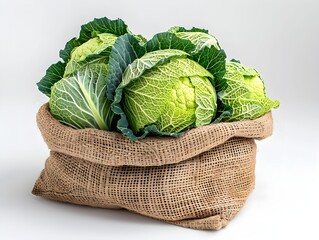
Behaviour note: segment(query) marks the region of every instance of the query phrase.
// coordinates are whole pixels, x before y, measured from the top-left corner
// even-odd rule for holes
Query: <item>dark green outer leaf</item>
[[[67,62],[71,57],[71,53],[74,48],[80,46],[81,44],[81,43],[78,39],[74,38],[73,38],[67,42],[64,49],[62,50],[60,50],[59,55],[64,61],[65,62]]]
[[[225,68],[226,60],[226,56],[225,51],[221,49],[214,46],[204,46],[206,47],[202,48],[198,51],[192,54],[191,59],[192,59],[197,62],[204,67],[211,73],[214,75],[215,79],[219,80],[222,79],[226,71]],[[183,27],[182,27],[177,26],[167,30],[172,33],[185,32],[200,32],[208,34],[208,30],[196,28],[194,26],[193,28],[188,30]]]
[[[214,124],[218,123],[222,121],[223,121],[224,118],[231,115],[233,112],[232,108],[229,106],[225,106],[218,98],[217,101],[217,105],[218,107],[216,116],[213,122],[211,123]]]
[[[217,49],[213,46],[209,47],[205,47],[197,53],[194,54],[191,58],[205,68],[218,80],[222,79],[226,71],[226,54],[223,50],[219,50]]]
[[[147,41],[147,39],[143,36],[141,34],[137,34],[137,35],[132,34],[138,41],[139,39],[139,41],[142,45],[146,43]]]
[[[171,49],[176,49],[181,50],[189,54],[190,54],[195,50],[196,46],[190,42],[192,41],[182,39],[177,37],[175,34],[167,32],[162,32],[164,33],[159,33],[157,34],[150,40],[145,44],[146,51],[149,52],[158,50]]]
[[[131,63],[137,58],[142,57],[145,53],[145,48],[140,45],[138,40],[133,36],[129,34],[124,34],[117,39],[112,49],[109,59],[109,71],[107,85],[108,83],[107,90],[107,97],[109,100],[113,100],[115,94],[115,90],[121,82],[123,73],[127,66]]]
[[[87,41],[95,35],[93,34],[100,33],[111,33],[115,35],[119,36],[123,35],[128,32],[128,28],[122,19],[111,20],[105,17],[97,19],[96,17],[93,21],[92,21],[86,24],[82,25],[79,39],[82,43]]]
[[[231,59],[230,62],[242,63],[240,61],[240,60],[235,59]]]
[[[138,40],[133,36],[129,34],[126,34],[119,37],[116,41],[112,49],[109,60],[109,72],[107,82],[107,98],[112,101],[114,97],[114,99],[111,108],[114,113],[120,116],[120,118],[117,124],[117,128],[125,135],[133,140],[137,140],[133,133],[131,129],[128,128],[128,122],[125,114],[120,104],[122,96],[122,88],[117,88],[120,83],[122,79],[123,74],[127,66],[131,63],[136,59],[139,58],[145,54],[145,48],[141,46]]]
[[[47,70],[45,75],[37,84],[39,90],[46,95],[50,97],[51,93],[51,87],[57,82],[63,78],[63,76],[66,64],[60,61],[56,63],[51,65]]]

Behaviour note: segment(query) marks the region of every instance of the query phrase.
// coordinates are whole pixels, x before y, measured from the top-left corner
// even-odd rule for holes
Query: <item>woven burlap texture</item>
[[[40,109],[37,115],[37,124],[47,145],[51,151],[44,168],[33,189],[33,194],[60,201],[103,208],[122,208],[181,226],[196,229],[219,229],[225,226],[240,210],[254,187],[255,173],[256,145],[254,139],[262,139],[272,134],[272,117],[270,112],[257,120],[214,124],[190,130],[184,135],[178,138],[150,137],[134,142],[116,132],[110,132],[93,129],[74,129],[58,122],[49,112],[48,104],[44,104]]]

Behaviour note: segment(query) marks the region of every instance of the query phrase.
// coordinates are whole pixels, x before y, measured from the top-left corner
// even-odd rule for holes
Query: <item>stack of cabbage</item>
[[[243,66],[237,61],[226,62],[226,55],[215,38],[206,30],[195,28],[188,30],[182,27],[174,27],[165,32],[156,34],[153,38],[147,41],[144,37],[131,33],[126,24],[121,19],[113,20],[101,18],[92,21],[82,26],[79,37],[71,39],[60,53],[60,57],[64,60],[50,66],[45,75],[38,84],[39,90],[50,97],[49,105],[52,115],[62,123],[75,128],[93,128],[112,131],[119,131],[134,141],[149,135],[172,136],[180,136],[188,129],[222,121],[236,121],[258,118],[279,105],[279,101],[271,101],[265,94],[265,89],[262,78],[255,69]]]

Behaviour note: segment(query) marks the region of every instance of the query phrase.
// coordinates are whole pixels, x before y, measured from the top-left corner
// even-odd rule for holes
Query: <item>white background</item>
[[[0,199],[0,240],[15,239],[140,239],[216,239],[319,239],[318,228],[319,204],[319,130],[318,126],[319,114],[319,13],[319,2],[307,0],[299,1],[255,1],[251,0],[213,1],[196,0],[192,1],[146,1],[122,1],[92,0],[88,1],[44,0],[0,0],[0,7]],[[80,26],[96,17],[123,18],[128,24],[133,32],[142,34],[149,38],[154,34],[175,25],[190,27],[195,26],[209,29],[219,40],[229,58],[241,59],[242,63],[254,67],[260,71],[265,80],[268,96],[281,101],[280,109],[274,111],[274,135],[258,144],[256,175],[256,188],[241,211],[226,228],[219,231],[201,231],[182,228],[121,210],[98,209],[54,202],[33,196],[31,192],[34,183],[43,167],[48,151],[36,126],[35,117],[38,107],[49,99],[39,93],[35,85],[44,74],[47,67],[58,60],[58,52],[70,38],[78,35]]]

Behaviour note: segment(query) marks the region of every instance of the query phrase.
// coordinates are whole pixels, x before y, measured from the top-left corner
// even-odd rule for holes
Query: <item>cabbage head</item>
[[[256,70],[252,68],[244,66],[237,61],[231,61],[226,63],[226,72],[223,79],[218,83],[216,87],[218,90],[218,98],[221,103],[220,105],[222,109],[220,111],[227,109],[231,111],[230,115],[223,117],[223,121],[228,121],[253,120],[263,115],[268,112],[273,108],[279,107],[280,102],[276,100],[274,101],[270,100],[266,95],[264,83],[262,78]]]
[[[105,17],[103,18],[95,19],[88,23],[81,26],[80,34],[78,38],[73,38],[67,42],[64,49],[60,51],[60,56],[62,60],[50,66],[47,70],[45,76],[37,83],[39,91],[50,97],[51,93],[51,89],[53,85],[64,77],[66,77],[90,63],[108,63],[110,53],[113,46],[118,37],[129,32],[127,25],[120,19],[112,20]]]
[[[198,46],[188,39],[184,39],[171,32],[158,33],[143,45],[139,45],[135,39],[127,35],[120,36],[114,46],[109,61],[110,69],[108,77],[108,99],[112,101],[112,111],[120,117],[117,123],[117,129],[132,140],[137,140],[143,138],[148,134],[164,136],[180,136],[188,129],[205,125],[212,123],[216,116],[217,108],[217,96],[214,86],[215,76],[225,74],[225,60],[226,56],[223,50],[217,49],[214,45],[201,47],[198,51]]]
[[[39,90],[50,97],[49,104],[51,114],[61,122],[74,128],[95,128],[110,131],[114,115],[110,109],[111,103],[107,98],[106,94],[107,88],[107,76],[109,68],[108,64],[109,58],[112,48],[118,37],[129,32],[127,25],[121,19],[111,20],[104,18],[100,18],[92,21],[82,26],[79,37],[73,38],[67,42],[64,49],[60,51],[60,57],[64,60],[50,66],[45,75],[38,84]],[[144,39],[140,36],[132,35],[140,41]]]
[[[146,126],[155,125],[159,132],[172,133],[177,133],[191,126],[198,127],[204,125],[209,124],[215,116],[217,109],[216,103],[217,99],[215,90],[211,82],[214,78],[212,74],[196,62],[187,58],[187,54],[183,51],[169,49],[171,50],[159,50],[147,53],[142,57],[130,64],[124,73],[123,80],[120,86],[123,90],[123,106],[130,125],[134,133],[141,133]],[[164,58],[171,58],[167,62],[156,66],[156,63]]]

